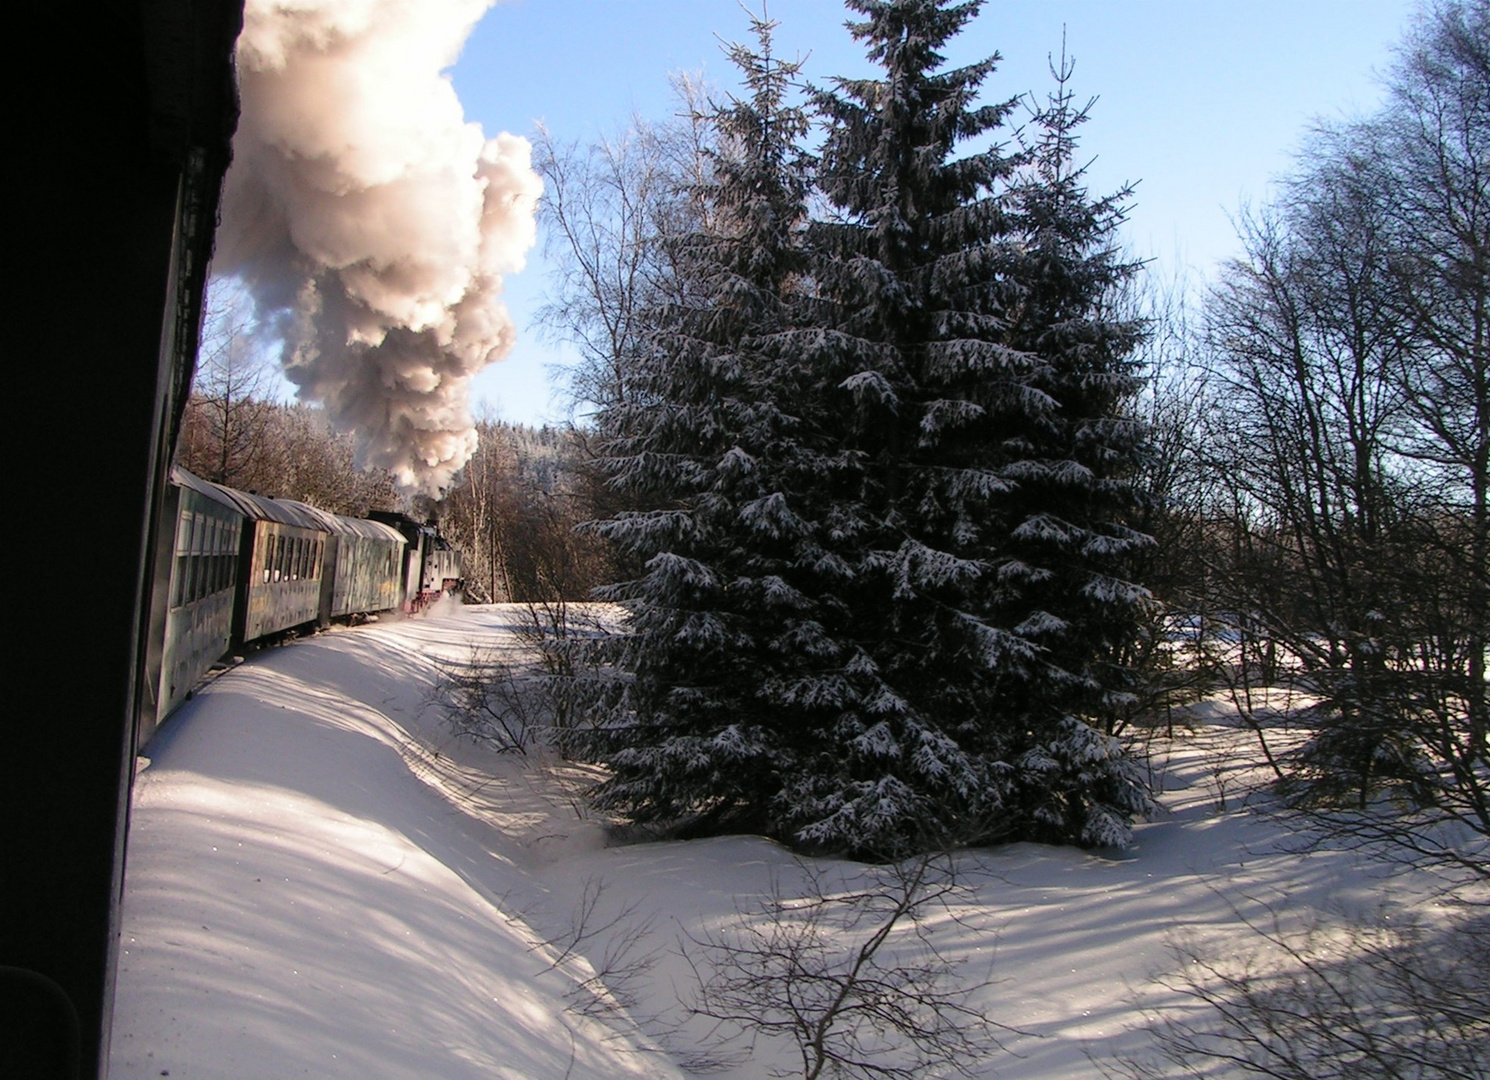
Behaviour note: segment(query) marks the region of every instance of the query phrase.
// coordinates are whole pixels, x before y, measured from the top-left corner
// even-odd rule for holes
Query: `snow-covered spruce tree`
[[[1032,159],[1011,192],[1020,235],[1013,273],[1021,288],[1018,303],[1006,312],[1008,343],[1033,360],[1025,385],[1033,394],[1023,430],[1004,444],[1010,458],[999,469],[1013,484],[1000,501],[1000,515],[1011,528],[998,561],[995,619],[1040,646],[1039,664],[1017,669],[1000,687],[997,707],[1004,716],[1020,717],[1033,742],[1015,762],[1013,804],[1032,822],[1032,833],[1102,844],[1125,842],[1131,816],[1148,808],[1147,791],[1111,736],[1126,706],[1135,674],[1121,666],[1152,597],[1128,578],[1136,553],[1154,542],[1128,524],[1138,517],[1138,479],[1148,434],[1132,405],[1140,387],[1135,352],[1143,327],[1113,313],[1119,290],[1139,267],[1121,259],[1114,242],[1129,191],[1090,198],[1075,158],[1077,128],[1086,121],[1091,103],[1074,109],[1069,82],[1073,69],[1064,56],[1053,72],[1057,86],[1033,121]]]
[[[1131,631],[1142,592],[1121,576],[1123,556],[1142,539],[1120,524],[1139,434],[1118,412],[1133,388],[1126,360],[1136,329],[1103,319],[1101,301],[1128,272],[1108,250],[1122,199],[1090,202],[1071,163],[1073,114],[1065,89],[1038,119],[1044,137],[1027,151],[1008,155],[997,145],[964,155],[964,142],[999,131],[1015,103],[978,106],[974,99],[999,57],[944,72],[939,50],[978,12],[979,0],[848,0],[866,18],[850,28],[884,72],[880,79],[840,80],[815,100],[829,127],[817,180],[836,217],[811,229],[819,333],[810,361],[835,379],[845,462],[826,505],[815,507],[824,543],[844,569],[830,651],[840,669],[803,687],[836,712],[811,764],[790,776],[782,807],[790,835],[807,844],[880,855],[931,844],[1020,836],[1102,845],[1126,843],[1131,817],[1148,803],[1137,771],[1099,726],[1123,678],[1102,663]]]
[[[609,437],[603,464],[612,485],[649,510],[623,513],[594,526],[645,568],[640,576],[606,591],[628,610],[628,632],[614,640],[613,668],[622,676],[602,687],[589,752],[612,769],[594,800],[641,822],[658,821],[700,832],[748,829],[779,832],[772,812],[786,775],[799,767],[801,735],[814,725],[797,710],[777,710],[761,687],[796,681],[823,662],[816,610],[824,581],[807,513],[826,466],[810,443],[812,403],[824,397],[791,345],[805,266],[807,167],[800,146],[808,120],[789,100],[798,66],[771,55],[771,22],[756,19],[757,51],[738,45],[730,50],[749,92],[713,117],[718,140],[696,196],[706,209],[699,228],[672,241],[669,253],[678,278],[676,300],[646,313],[647,330],[630,401],[615,403],[599,420]]]
[[[977,11],[977,3],[854,0],[866,21],[853,27],[886,77],[842,82],[816,99],[830,130],[816,179],[835,216],[812,227],[806,253],[801,114],[783,104],[794,67],[772,59],[764,23],[759,52],[735,51],[751,95],[718,116],[721,145],[701,194],[708,226],[675,243],[680,300],[654,311],[634,402],[606,414],[612,482],[658,510],[620,516],[598,526],[646,564],[644,575],[615,589],[631,620],[591,746],[613,771],[595,798],[637,820],[681,823],[697,831],[754,828],[800,845],[880,857],[991,838],[1029,836],[1094,844],[1122,843],[1146,795],[1134,769],[1100,727],[1122,677],[1105,662],[1130,631],[1141,591],[1123,583],[1122,557],[1139,539],[1120,524],[1139,433],[1116,414],[1131,389],[1125,358],[1135,329],[1103,319],[1100,303],[1128,271],[1107,250],[1122,198],[1089,203],[1071,164],[1075,115],[1064,92],[1036,120],[1043,139],[1013,156],[996,147],[959,157],[964,141],[999,130],[1014,103],[977,107],[974,97],[998,58],[944,73],[938,51]]]

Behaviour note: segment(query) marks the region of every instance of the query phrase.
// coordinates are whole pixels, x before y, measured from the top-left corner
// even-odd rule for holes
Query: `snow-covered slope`
[[[330,634],[265,653],[208,685],[161,730],[137,783],[128,854],[122,950],[110,1068],[112,1078],[533,1078],[680,1077],[708,1056],[730,1077],[761,1077],[792,1060],[792,1048],[767,1041],[711,1049],[708,1024],[687,1015],[697,971],[711,958],[696,942],[730,933],[770,898],[802,895],[807,872],[776,844],[748,837],[604,848],[601,824],[583,817],[580,768],[489,753],[454,739],[430,703],[439,661],[509,642],[511,612],[496,606]],[[1244,920],[1300,919],[1429,896],[1431,882],[1396,877],[1385,891],[1376,870],[1346,852],[1307,852],[1273,820],[1237,807],[1248,777],[1233,734],[1216,727],[1154,757],[1167,814],[1139,828],[1137,848],[1118,857],[1021,845],[959,856],[958,873],[970,890],[935,930],[955,979],[982,982],[976,1001],[1009,1030],[980,1070],[1009,1080],[1099,1076],[1096,1060],[1138,1045],[1138,1006],[1167,999],[1150,977],[1174,965],[1168,945],[1183,936],[1222,956],[1256,947]],[[851,863],[819,864],[830,889],[876,872]]]
[[[563,976],[547,972],[543,946],[510,910],[532,903],[542,886],[528,880],[532,858],[521,842],[545,809],[531,799],[482,821],[479,791],[462,791],[464,776],[419,738],[437,656],[461,657],[471,634],[491,624],[455,618],[413,621],[328,635],[268,653],[216,680],[180,711],[150,746],[151,763],[137,782],[128,854],[122,952],[110,1069],[112,1077],[232,1077],[463,1078],[676,1076],[676,1071],[624,1038],[565,1011]]]

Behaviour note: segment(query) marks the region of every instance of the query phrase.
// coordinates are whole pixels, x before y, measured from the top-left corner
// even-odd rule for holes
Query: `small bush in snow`
[[[737,929],[694,941],[689,956],[699,981],[692,1013],[712,1023],[710,1042],[723,1053],[733,1042],[784,1041],[794,1049],[801,1068],[789,1074],[812,1080],[823,1077],[882,1080],[979,1075],[978,1066],[1000,1047],[997,1028],[976,1005],[989,980],[969,979],[938,946],[932,926],[937,917],[952,916],[961,893],[946,858],[923,856],[871,872],[886,879],[863,890],[830,888],[824,874],[801,863],[807,885],[804,897],[786,897],[778,887],[760,911],[743,913]]]

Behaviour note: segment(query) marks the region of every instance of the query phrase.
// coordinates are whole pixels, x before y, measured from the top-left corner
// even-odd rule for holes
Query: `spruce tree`
[[[688,824],[697,831],[755,829],[801,846],[876,857],[1013,836],[1118,845],[1146,799],[1136,771],[1100,726],[1122,690],[1122,672],[1109,663],[1130,635],[1143,591],[1125,582],[1123,559],[1143,539],[1122,525],[1142,432],[1122,418],[1136,328],[1104,317],[1103,306],[1129,270],[1109,250],[1123,199],[1089,200],[1071,160],[1078,114],[1063,87],[1036,120],[1035,146],[964,151],[969,140],[995,138],[1016,103],[978,105],[977,94],[999,58],[944,72],[940,50],[979,10],[978,0],[848,0],[865,19],[850,26],[884,76],[842,81],[813,97],[829,130],[812,178],[833,214],[806,227],[807,164],[796,149],[805,118],[784,102],[795,67],[770,57],[769,24],[756,23],[761,49],[734,51],[751,93],[717,116],[721,142],[701,196],[707,225],[676,243],[680,300],[654,312],[636,400],[606,416],[612,481],[658,509],[619,516],[598,526],[646,565],[643,575],[610,591],[630,616],[591,745],[613,772],[595,798],[637,820]]]
[[[790,764],[799,718],[771,707],[762,687],[792,681],[815,664],[814,574],[802,570],[812,531],[801,515],[822,465],[801,438],[807,427],[799,406],[821,396],[807,392],[789,340],[797,323],[807,194],[806,163],[799,145],[807,129],[806,115],[788,101],[798,66],[771,55],[771,22],[755,19],[758,51],[735,45],[730,51],[748,91],[713,117],[718,140],[698,192],[701,227],[670,242],[679,281],[676,301],[649,312],[644,354],[634,375],[635,399],[607,410],[601,425],[612,434],[604,464],[613,485],[654,510],[624,513],[595,526],[644,567],[642,575],[605,592],[628,609],[628,627],[612,660],[625,677],[609,685],[591,749],[613,772],[594,798],[640,822],[660,820],[696,831],[771,829],[770,808]]]
[[[1076,129],[1087,120],[1090,105],[1075,109],[1069,83],[1073,68],[1063,56],[1053,71],[1057,87],[1033,118],[1029,163],[1010,192],[1019,238],[1012,274],[1021,284],[1019,302],[1007,314],[1006,341],[1030,359],[1025,384],[1033,406],[1001,472],[1014,483],[1000,500],[999,515],[1008,531],[997,564],[1001,586],[992,617],[1040,647],[1039,663],[1019,669],[999,689],[999,712],[1020,719],[1028,735],[1015,762],[1011,798],[1029,836],[1104,845],[1125,845],[1132,817],[1148,808],[1147,792],[1113,735],[1130,700],[1133,673],[1123,667],[1151,594],[1129,579],[1136,553],[1154,542],[1131,526],[1139,512],[1136,480],[1146,448],[1147,430],[1130,407],[1140,390],[1134,352],[1143,334],[1140,323],[1113,314],[1123,287],[1139,267],[1120,258],[1115,235],[1130,191],[1093,199],[1084,187],[1084,167],[1076,165]]]
[[[1136,432],[1115,413],[1132,386],[1121,358],[1133,347],[1134,329],[1104,322],[1099,307],[1126,271],[1106,252],[1121,200],[1088,202],[1072,168],[1069,100],[1039,117],[1048,138],[1026,152],[1007,153],[996,144],[964,155],[964,143],[999,131],[1015,103],[977,105],[977,93],[999,58],[943,72],[941,49],[979,10],[977,0],[848,0],[866,18],[850,26],[884,74],[876,80],[840,80],[816,102],[830,126],[817,180],[838,218],[813,228],[821,317],[832,329],[832,348],[818,362],[841,368],[845,443],[858,452],[859,474],[830,512],[848,574],[841,638],[851,692],[841,704],[822,772],[803,775],[791,801],[798,839],[861,852],[894,852],[909,846],[1023,836],[1096,844],[1124,843],[1133,813],[1147,804],[1142,785],[1115,741],[1093,728],[1121,680],[1100,661],[1123,636],[1143,595],[1117,574],[1123,552],[1143,540],[1119,524]]]
[[[813,362],[831,376],[841,442],[853,455],[832,491],[827,539],[847,569],[835,631],[843,664],[837,713],[826,733],[821,768],[798,775],[789,801],[795,835],[807,843],[874,854],[982,838],[1000,829],[1007,766],[985,716],[995,668],[1027,661],[1028,646],[982,618],[988,579],[990,502],[1008,483],[989,467],[990,419],[1007,410],[1006,396],[1017,391],[1025,360],[1002,345],[1001,297],[1010,226],[1001,187],[1019,163],[996,146],[958,158],[960,143],[1000,129],[1013,102],[977,107],[974,98],[999,58],[942,73],[940,49],[976,12],[977,4],[849,0],[866,19],[849,27],[884,73],[880,79],[842,80],[814,97],[828,130],[816,181],[836,216],[812,228],[818,324],[825,328]]]

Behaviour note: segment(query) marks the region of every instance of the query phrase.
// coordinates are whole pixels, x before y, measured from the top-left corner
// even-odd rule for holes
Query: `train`
[[[422,523],[398,512],[374,511],[365,519],[333,514],[296,500],[266,497],[207,481],[178,467],[172,469],[155,565],[147,650],[147,687],[137,742],[143,746],[160,722],[182,703],[213,666],[235,650],[296,631],[308,631],[389,611],[415,612],[464,588],[461,553],[429,522]]]

